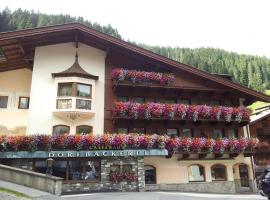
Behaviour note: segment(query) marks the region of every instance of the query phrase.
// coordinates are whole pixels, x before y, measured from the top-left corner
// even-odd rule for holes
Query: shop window
[[[177,102],[176,99],[167,99],[163,102],[165,103],[170,104],[175,104]]]
[[[72,83],[59,83],[58,86],[58,96],[72,96]]]
[[[128,128],[117,128],[117,133],[122,134],[128,134]]]
[[[19,97],[19,101],[18,108],[21,109],[28,109],[29,107],[29,102],[30,98],[28,97]]]
[[[117,101],[122,102],[127,102],[128,101],[128,97],[124,96],[118,96],[117,99]]]
[[[227,177],[226,176],[226,167],[222,165],[218,164],[214,165],[211,168],[211,172],[212,180],[215,181],[226,181]]]
[[[62,178],[66,181],[79,181],[84,180],[95,181],[99,180],[100,176],[100,160],[80,160],[76,159],[76,160],[63,161],[57,160],[54,161],[53,166],[52,175],[57,176]],[[34,168],[36,172],[42,173],[46,173],[47,168],[47,164],[46,161],[35,161],[35,166]]]
[[[8,102],[8,96],[0,96],[0,108],[7,108]]]
[[[60,177],[64,179],[66,179],[66,173],[67,165],[67,161],[54,161],[53,166],[52,175],[55,176]]]
[[[169,130],[168,128],[166,134],[171,137],[174,137],[178,136],[178,129],[170,128]]]
[[[189,99],[178,99],[177,102],[179,104],[191,105],[191,100]]]
[[[77,160],[75,161],[69,161],[69,175],[68,180],[97,180],[99,177],[99,163],[94,161],[83,161]]]
[[[238,129],[229,129],[228,132],[228,137],[231,138],[238,138]]]
[[[145,98],[143,97],[132,97],[132,101],[138,103],[144,103],[145,102]]]
[[[201,182],[205,181],[205,176],[204,167],[199,165],[192,165],[188,167],[189,181],[192,182]]]
[[[213,138],[217,139],[220,138],[224,138],[225,136],[224,131],[221,129],[214,129],[213,132]]]
[[[53,134],[56,135],[66,134],[70,132],[70,127],[65,125],[57,125],[53,127]]]
[[[189,128],[185,128],[181,130],[183,131],[182,132],[181,137],[193,137],[193,129]]]
[[[130,133],[145,134],[145,128],[131,128],[130,131]]]
[[[145,184],[156,184],[156,168],[152,166],[147,165],[144,167],[145,171]]]
[[[92,90],[91,85],[84,84],[78,83],[77,84],[77,95],[78,97],[82,97],[91,98],[91,94],[92,96],[91,92]]]

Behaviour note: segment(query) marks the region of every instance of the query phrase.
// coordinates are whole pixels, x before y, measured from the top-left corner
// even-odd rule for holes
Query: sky
[[[270,57],[270,0],[132,0],[39,0],[0,0],[0,10],[8,7],[12,10],[19,8],[37,11],[49,14],[68,14],[74,16],[81,16],[88,20],[104,25],[111,24],[121,35],[125,40],[129,40],[150,45],[189,47],[189,48],[210,47],[219,48],[240,53]]]

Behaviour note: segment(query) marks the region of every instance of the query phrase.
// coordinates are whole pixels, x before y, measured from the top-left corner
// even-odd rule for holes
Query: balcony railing
[[[127,102],[116,102],[113,109],[113,119],[134,119],[157,120],[190,120],[195,122],[198,121],[221,121],[230,122],[235,121],[239,123],[242,122],[249,122],[250,118],[251,111],[247,108],[243,107],[232,107],[218,106],[196,105],[174,104],[152,103],[154,102],[139,104],[141,103]]]
[[[58,97],[56,100],[56,108],[54,112],[55,114],[60,116],[63,117],[63,116],[68,118],[77,119],[81,117],[89,116],[93,114],[94,114],[92,104],[92,99],[89,99],[77,97]]]

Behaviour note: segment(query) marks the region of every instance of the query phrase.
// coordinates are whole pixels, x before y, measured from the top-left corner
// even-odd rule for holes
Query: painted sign
[[[165,149],[126,149],[124,150],[100,150],[92,151],[94,150],[88,151],[39,151],[31,152],[27,151],[9,152],[0,152],[0,159],[7,158],[7,159],[16,158],[75,158],[96,157],[126,157],[130,156],[134,157],[145,156],[167,156],[169,152]]]

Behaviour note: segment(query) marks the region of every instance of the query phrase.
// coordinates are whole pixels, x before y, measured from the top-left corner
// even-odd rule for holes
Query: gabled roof
[[[142,48],[106,34],[97,31],[79,23],[71,23],[65,24],[29,29],[0,33],[0,46],[3,50],[7,60],[3,62],[0,62],[0,71],[3,71],[21,68],[30,67],[33,57],[35,47],[59,43],[70,42],[81,42],[86,44],[106,51],[113,50],[120,50],[138,56],[142,56],[143,58],[153,60],[159,63],[164,64],[170,67],[177,68],[195,75],[222,85],[237,92],[241,93],[248,97],[252,101],[258,100],[268,102],[270,102],[270,96],[255,91],[226,79],[206,72],[185,64],[175,61]]]
[[[75,61],[73,65],[69,68],[68,69],[61,72],[56,73],[52,73],[52,76],[55,77],[80,77],[87,78],[91,79],[98,80],[99,77],[94,75],[90,74],[83,69],[79,64],[78,59],[78,57],[77,52],[75,56]]]

